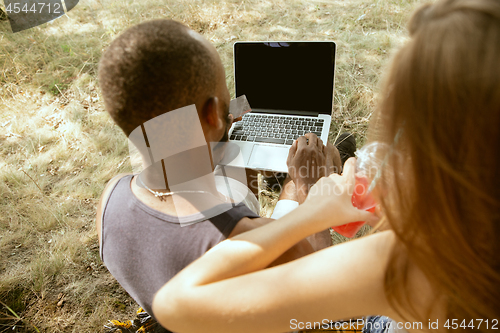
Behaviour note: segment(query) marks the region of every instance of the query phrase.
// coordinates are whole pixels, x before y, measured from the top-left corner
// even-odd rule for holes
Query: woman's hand
[[[344,175],[332,174],[328,177],[321,178],[310,190],[307,198],[304,203],[311,215],[311,219],[322,225],[325,229],[331,226],[337,226],[358,221],[365,221],[371,223],[377,222],[379,218],[375,214],[355,208],[352,204],[352,196],[355,186],[355,158],[351,158],[344,164]]]

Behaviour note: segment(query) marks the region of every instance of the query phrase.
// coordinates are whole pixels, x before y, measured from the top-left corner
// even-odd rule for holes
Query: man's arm
[[[270,267],[285,263],[303,257],[316,251],[313,246],[307,239],[303,239],[287,251],[284,253],[271,264]],[[245,217],[238,222],[232,232],[230,233],[229,238],[231,238],[242,233],[249,231],[262,226],[271,222],[274,219],[266,218],[256,218],[252,219]]]
[[[298,207],[299,202],[293,180],[288,176],[283,184],[283,188],[272,216],[271,217],[275,219],[279,219],[290,211]],[[332,245],[332,237],[328,228],[325,230],[320,232],[313,235],[307,237],[306,239],[311,245],[314,251],[318,251],[326,248]],[[293,205],[293,201],[296,201],[295,205]],[[279,204],[284,204],[284,206],[280,206]],[[288,201],[281,201],[283,200],[290,200]]]
[[[328,176],[333,173],[339,173],[341,166],[340,154],[335,146],[328,142],[324,147],[322,140],[312,133],[309,133],[295,142],[290,150],[287,162],[289,169],[289,174],[284,183],[282,192],[280,196],[279,200],[291,200],[296,201],[300,204],[303,203],[308,194],[310,187],[316,183],[318,179],[324,176]],[[332,245],[332,238],[329,229],[323,231],[310,236],[306,238],[316,252]]]

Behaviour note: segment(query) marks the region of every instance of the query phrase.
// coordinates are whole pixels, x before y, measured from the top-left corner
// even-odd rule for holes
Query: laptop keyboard
[[[229,140],[240,141],[258,142],[269,143],[291,145],[298,137],[308,133],[314,133],[320,138],[324,122],[324,119],[287,116],[282,115],[278,116],[248,113],[243,116],[242,121],[235,123],[234,127]]]

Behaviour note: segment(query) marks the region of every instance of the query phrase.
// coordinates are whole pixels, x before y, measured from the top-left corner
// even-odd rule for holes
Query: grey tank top
[[[242,203],[236,204],[230,209],[226,207],[222,209],[223,213],[204,221],[181,227],[180,222],[187,223],[200,220],[201,213],[179,218],[175,216],[164,214],[144,204],[133,193],[130,187],[132,175],[120,179],[111,192],[103,209],[102,222],[102,231],[101,258],[108,269],[120,284],[136,301],[144,310],[154,317],[152,311],[152,303],[155,293],[170,279],[177,273],[218,243],[228,237],[237,223],[244,217],[254,218],[259,217]]]

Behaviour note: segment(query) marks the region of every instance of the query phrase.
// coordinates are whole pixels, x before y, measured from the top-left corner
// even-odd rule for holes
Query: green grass
[[[104,49],[121,31],[135,24],[157,18],[169,18],[181,21],[202,34],[216,46],[225,67],[227,82],[233,97],[232,44],[241,40],[334,40],[338,47],[334,110],[330,141],[340,132],[350,131],[357,135],[358,147],[363,144],[368,123],[376,102],[378,82],[391,53],[407,39],[405,25],[410,14],[422,1],[398,0],[355,0],[321,1],[317,0],[225,1],[82,0],[68,15],[36,28],[12,34],[7,21],[0,21],[0,227],[0,300],[0,325],[0,331],[35,331],[35,327],[44,332],[100,332],[107,320],[132,318],[137,306],[115,281],[100,262],[94,220],[97,201],[107,181],[117,173],[128,171],[126,138],[105,113],[96,78],[98,61]],[[264,215],[270,215],[277,194],[262,188],[261,199]],[[18,315],[20,319],[14,318],[6,305]],[[65,302],[58,306],[61,296]]]

